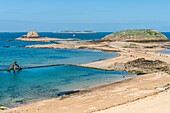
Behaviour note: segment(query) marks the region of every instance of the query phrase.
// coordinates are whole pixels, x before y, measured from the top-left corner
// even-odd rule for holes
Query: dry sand
[[[114,107],[104,110],[97,112],[93,112],[96,113],[169,113],[170,111],[170,107],[169,109],[170,103],[170,90],[168,90],[166,91],[156,95],[150,96],[146,98],[138,100],[134,102],[129,103],[122,105]]]
[[[102,110],[109,108],[110,109],[100,112],[103,113],[112,113],[117,110],[115,113],[134,113],[138,112],[145,113],[155,113],[154,110],[157,111],[168,106],[163,102],[166,102],[169,97],[169,91],[164,93],[158,94],[161,92],[165,91],[169,89],[170,79],[170,75],[166,73],[160,72],[158,73],[154,73],[138,76],[119,82],[92,88],[86,90],[74,95],[72,95],[63,99],[57,98],[45,100],[40,101],[26,104],[15,108],[10,109],[1,112],[6,113],[89,113]],[[154,44],[147,44],[124,42],[115,42],[111,43],[107,43],[103,43],[98,45],[92,44],[94,45],[83,45],[83,47],[94,49],[97,49],[113,51],[120,50],[119,57],[109,59],[90,63],[86,64],[82,64],[82,66],[104,69],[114,69],[113,65],[117,62],[125,62],[139,58],[145,58],[150,60],[154,60],[158,59],[166,62],[170,64],[170,55],[160,54],[155,51],[163,49],[159,47],[150,49],[143,47],[158,45],[158,43]],[[131,48],[124,47],[129,46],[131,44],[135,44],[139,47]],[[52,49],[57,46],[53,45]],[[136,112],[134,109],[136,104]],[[170,105],[169,101],[167,104]],[[160,109],[158,107],[156,106],[160,106]],[[165,112],[160,112],[163,113]]]

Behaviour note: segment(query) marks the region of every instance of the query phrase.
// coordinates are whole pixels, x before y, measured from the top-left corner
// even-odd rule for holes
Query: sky
[[[156,29],[160,31],[170,31],[170,13],[169,15],[170,7],[170,0],[0,0],[0,32],[18,32],[27,31],[31,29],[44,32],[52,32],[64,30],[87,30],[102,31],[106,32],[122,30],[123,29],[145,29],[143,28],[152,29]]]

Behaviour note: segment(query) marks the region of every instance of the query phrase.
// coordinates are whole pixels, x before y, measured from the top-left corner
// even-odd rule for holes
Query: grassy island
[[[101,39],[103,41],[123,41],[138,42],[148,42],[157,41],[155,42],[160,41],[168,41],[168,39],[165,35],[160,32],[156,31],[158,30],[141,29],[136,29],[132,30],[124,30],[112,33],[113,34],[108,35]]]

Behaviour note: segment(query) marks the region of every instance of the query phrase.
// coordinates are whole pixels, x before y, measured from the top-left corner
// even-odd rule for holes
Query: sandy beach
[[[155,107],[151,107],[155,105],[162,107],[167,107],[161,104],[168,100],[165,99],[170,97],[169,96],[170,78],[169,74],[162,72],[157,72],[155,73],[146,74],[138,76],[118,82],[87,89],[73,95],[69,95],[62,97],[45,100],[30,103],[14,108],[3,111],[1,112],[6,113],[47,113],[45,112],[54,113],[89,113],[93,112],[100,113],[114,113],[113,111],[117,110],[119,112],[114,112],[117,113],[122,113],[128,109],[133,111],[128,113],[138,112],[138,109],[140,109],[148,104],[150,105],[148,109],[152,109],[150,113],[156,113],[153,111],[159,108]],[[158,59],[164,61],[169,64],[170,62],[170,56],[168,55],[157,52],[158,50],[162,50],[163,43],[157,44],[159,43],[149,43],[119,42],[106,42],[101,44],[83,45],[83,47],[92,49],[96,49],[114,51],[118,51],[119,56],[114,58],[94,62],[86,64],[81,64],[81,66],[96,68],[110,70],[122,68],[119,66],[115,67],[115,63],[123,63],[139,58],[144,58],[150,60],[156,60]],[[49,48],[57,48],[58,45],[53,44],[53,46],[49,45],[39,45],[44,47],[45,46]],[[136,48],[132,48],[127,46],[132,45],[138,46]],[[155,98],[151,101],[147,102],[149,98]],[[158,46],[154,48],[148,48],[151,46]],[[159,98],[163,99],[159,103]],[[135,111],[133,108],[136,106]],[[37,45],[33,46],[37,48]],[[82,45],[78,46],[82,48]],[[138,104],[140,101],[140,105]],[[142,113],[148,113],[147,112]]]
[[[128,110],[128,113],[169,113],[170,97],[170,90],[166,90],[168,91],[165,91],[159,94],[147,97],[148,98],[141,99],[131,103],[129,103],[115,107],[109,108],[109,109],[96,112],[93,113],[127,113]]]
[[[149,96],[155,95],[159,93],[168,89],[169,89],[170,76],[168,74],[164,73],[154,73],[152,74],[148,74],[141,76],[137,76],[130,79],[129,79],[115,83],[110,84],[88,89],[85,91],[83,91],[74,95],[63,97],[57,98],[35,102],[24,105],[4,111],[4,113],[14,113],[12,112],[19,113],[47,113],[45,112],[54,113],[89,113],[102,110],[113,107],[125,104],[136,101],[137,100],[142,99]]]
[[[120,52],[118,52],[119,56],[119,57],[108,59],[100,61],[90,63],[86,64],[82,64],[81,66],[97,68],[101,69],[112,70],[112,69],[119,70],[119,68],[122,69],[120,68],[122,67],[117,67],[113,64],[118,63],[126,63],[126,62],[140,58],[144,58],[148,60],[159,60],[167,62],[169,65],[170,63],[170,55],[168,54],[159,53],[158,51],[165,49],[160,47],[164,45],[160,44],[159,47],[150,49],[151,48],[143,48],[145,47],[154,46],[157,44],[151,43],[143,43],[125,42],[111,42],[107,44],[110,46],[108,47],[93,47],[93,49],[97,49],[101,48],[102,49],[115,51],[116,50],[120,50]],[[122,48],[124,47],[132,44],[134,44],[138,47],[134,48]]]
[[[170,9],[170,0],[157,0],[153,1],[143,0],[97,0],[50,0],[0,0],[1,13],[0,22],[0,109],[0,113],[170,113],[170,24],[170,17],[169,13]]]

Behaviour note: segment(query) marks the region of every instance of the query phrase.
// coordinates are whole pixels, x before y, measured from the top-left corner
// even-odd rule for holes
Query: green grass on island
[[[101,40],[106,41],[168,41],[168,39],[165,35],[160,32],[156,30],[144,29],[135,29],[133,30],[122,30],[117,32],[111,33],[113,34],[108,35],[101,39]]]

